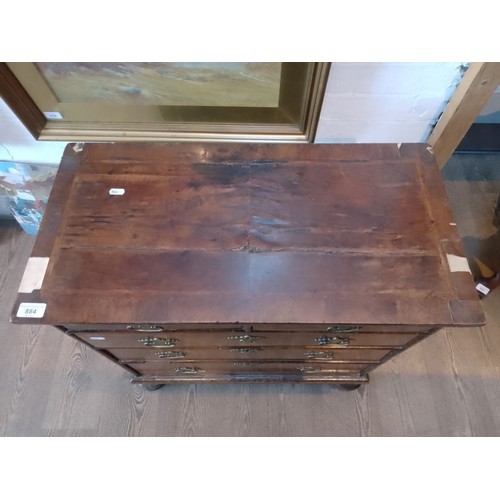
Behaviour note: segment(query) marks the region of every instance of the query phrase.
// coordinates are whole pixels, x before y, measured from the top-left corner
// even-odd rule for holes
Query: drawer
[[[233,323],[229,324],[213,323],[208,324],[198,323],[185,323],[181,324],[131,324],[127,325],[111,324],[67,324],[62,326],[70,331],[80,331],[91,332],[102,331],[125,332],[135,332],[145,334],[154,334],[168,332],[187,332],[191,331],[240,333],[241,334],[256,332],[315,332],[329,334],[345,334],[361,332],[392,332],[396,333],[411,332],[415,333],[422,332],[428,332],[436,327],[429,325],[361,325],[309,324],[289,324],[285,323],[271,324],[256,323],[250,324]]]
[[[264,375],[283,374],[298,376],[312,374],[327,374],[357,375],[370,365],[359,363],[343,364],[321,363],[312,364],[296,362],[242,362],[215,362],[175,363],[163,361],[147,361],[140,363],[129,363],[129,366],[141,375],[164,377],[187,376],[195,378],[199,376],[203,377],[209,375],[250,375],[260,374]]]
[[[260,347],[239,347],[233,348],[225,347],[210,349],[188,349],[184,350],[155,348],[151,349],[108,349],[106,350],[119,360],[167,360],[176,362],[190,360],[282,360],[321,361],[349,361],[353,360],[367,362],[378,361],[392,351],[390,349],[376,348],[349,349],[351,348],[338,349],[304,348]]]
[[[416,333],[360,333],[326,334],[315,332],[258,332],[246,333],[197,331],[147,334],[137,332],[109,331],[101,331],[99,332],[70,332],[76,337],[98,348],[134,348],[149,347],[175,349],[191,347],[243,347],[266,346],[327,346],[331,348],[382,347],[402,347],[420,335]]]

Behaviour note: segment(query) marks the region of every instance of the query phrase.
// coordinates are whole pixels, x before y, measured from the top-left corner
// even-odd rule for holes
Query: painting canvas
[[[5,194],[10,202],[10,212],[25,232],[31,235],[36,235],[38,231],[55,177],[57,171],[56,167],[43,165],[41,166],[10,162],[0,162],[0,194]]]
[[[268,62],[96,62],[40,62],[34,64],[58,100],[67,103],[85,102],[94,103],[110,103],[173,106],[224,106],[247,107],[277,107],[279,102],[281,63]]]

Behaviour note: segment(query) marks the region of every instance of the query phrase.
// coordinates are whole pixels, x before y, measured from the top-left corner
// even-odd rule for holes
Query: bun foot
[[[157,384],[146,383],[142,384],[142,386],[145,390],[150,391],[155,391],[159,389],[165,385],[163,384]]]
[[[359,388],[362,384],[337,384],[339,388],[340,389],[344,391],[353,391]]]

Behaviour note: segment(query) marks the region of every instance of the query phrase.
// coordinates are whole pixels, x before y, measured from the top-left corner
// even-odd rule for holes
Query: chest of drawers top
[[[304,325],[341,324],[372,325],[478,325],[484,319],[447,201],[440,173],[426,145],[349,145],[177,143],[67,145],[32,256],[31,276],[25,276],[13,314],[13,321],[63,325],[108,324],[271,324]],[[45,307],[42,318],[21,318],[16,314],[20,303],[42,303]]]

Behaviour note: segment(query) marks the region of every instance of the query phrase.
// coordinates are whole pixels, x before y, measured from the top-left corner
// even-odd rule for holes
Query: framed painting
[[[0,94],[36,139],[70,141],[203,140],[278,141],[313,142],[329,71],[330,63],[304,62],[162,62],[158,63],[134,62],[58,62],[14,63],[0,63]]]

